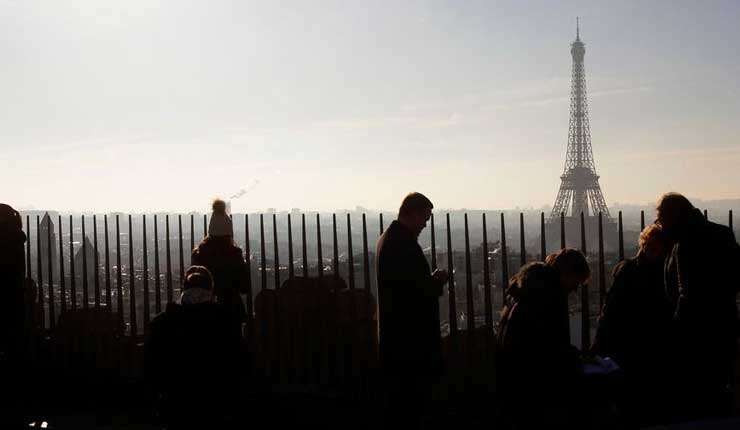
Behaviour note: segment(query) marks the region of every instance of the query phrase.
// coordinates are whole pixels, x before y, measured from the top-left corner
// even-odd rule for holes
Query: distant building
[[[43,217],[39,226],[40,250],[42,273],[42,278],[49,281],[49,257],[51,257],[51,262],[52,278],[53,282],[58,282],[59,277],[58,266],[58,244],[56,234],[55,225],[47,211]]]
[[[82,291],[84,273],[86,270],[87,276],[88,289],[91,298],[95,279],[95,265],[97,260],[99,263],[99,255],[96,256],[94,247],[89,237],[86,236],[83,241],[82,245],[76,252],[74,257],[75,275],[78,291]]]

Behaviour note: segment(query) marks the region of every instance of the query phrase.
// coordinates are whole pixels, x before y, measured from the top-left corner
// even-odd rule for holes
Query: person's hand
[[[449,277],[448,273],[444,270],[435,270],[432,274],[432,278],[436,281],[442,284],[446,283],[448,281]]]

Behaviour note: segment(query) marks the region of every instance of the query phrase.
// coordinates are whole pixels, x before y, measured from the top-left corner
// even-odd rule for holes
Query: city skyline
[[[0,85],[6,97],[0,127],[3,197],[17,207],[53,208],[63,211],[207,211],[210,199],[246,193],[232,202],[234,212],[300,208],[323,211],[360,206],[393,211],[404,194],[415,189],[428,194],[439,208],[551,207],[560,180],[566,143],[570,78],[570,48],[578,15],[585,44],[594,158],[608,202],[652,203],[662,192],[674,190],[702,200],[738,199],[740,112],[740,58],[731,45],[740,35],[734,23],[740,16],[740,4],[719,1],[708,7],[690,2],[598,4],[592,2],[470,3],[463,7],[441,2],[345,7],[341,3],[273,5],[262,3],[181,3],[177,9],[164,2],[113,2],[104,7],[88,0],[41,6],[41,2],[3,2],[0,20],[9,36],[0,46],[6,64]]]

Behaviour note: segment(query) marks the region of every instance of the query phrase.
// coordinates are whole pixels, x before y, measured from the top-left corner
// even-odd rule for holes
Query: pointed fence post
[[[251,346],[253,346],[254,330],[254,309],[252,279],[251,252],[249,225],[249,217],[246,213],[244,217],[245,227],[245,244],[244,248],[245,256],[246,286],[246,311],[247,315],[246,330],[248,340]]]
[[[76,279],[74,259],[74,243],[73,221],[73,217],[71,214],[69,217],[69,228],[70,238],[69,243],[70,265],[70,293],[71,309],[76,311],[77,307],[77,300]]]
[[[41,239],[40,216],[37,215],[36,220],[37,254],[37,285],[38,309],[40,325],[42,329],[46,329],[45,302],[45,297],[43,281],[42,250]]]
[[[143,268],[142,274],[143,296],[143,322],[144,326],[148,326],[150,319],[150,307],[149,286],[148,263],[148,255],[147,232],[146,215],[142,213],[142,236]]]
[[[468,215],[466,212],[464,216],[465,242],[465,264],[466,286],[466,328],[468,337],[467,354],[468,365],[472,366],[475,347],[475,311],[474,296],[472,278],[472,269],[469,238]]]
[[[430,229],[431,251],[431,267],[433,271],[438,269],[437,268],[436,242],[435,227],[434,218],[434,214],[431,214],[430,221]]]
[[[484,302],[484,306],[486,329],[486,353],[488,358],[490,358],[493,350],[493,332],[494,328],[493,317],[493,305],[492,300],[489,255],[486,216],[485,211],[482,215],[483,254],[483,264]]]
[[[54,299],[53,276],[54,274],[52,260],[53,254],[52,256],[53,245],[51,239],[52,228],[51,219],[47,212],[46,216],[47,222],[46,231],[47,229],[47,257],[46,255],[47,261],[48,285],[49,307],[49,328],[54,330],[56,321],[56,313]]]
[[[618,249],[619,261],[623,261],[625,257],[624,242],[623,220],[622,211],[619,211],[618,216]]]
[[[287,223],[288,245],[288,278],[291,279],[295,276],[294,259],[293,249],[292,228],[292,222],[291,215],[289,212],[287,215]]]
[[[118,320],[120,330],[123,332],[125,328],[123,295],[122,276],[121,250],[120,241],[120,224],[119,215],[116,214],[116,281],[117,306]]]
[[[584,283],[581,287],[581,315],[582,319],[581,328],[582,328],[581,341],[582,350],[588,350],[590,347],[590,319],[589,306],[588,283]],[[580,217],[581,239],[581,250],[588,260],[587,254],[584,213],[582,211]]]
[[[109,235],[108,220],[107,213],[104,216],[104,234],[105,256],[105,301],[108,312],[112,313],[112,302],[111,279],[110,249],[109,239]]]
[[[181,291],[184,278],[185,271],[184,262],[184,251],[183,236],[182,219],[182,215],[178,213],[178,233],[179,255],[179,274],[178,285]]]
[[[540,255],[540,261],[544,262],[546,258],[547,254],[546,249],[546,233],[545,216],[544,212],[541,212],[540,227],[541,232]]]
[[[171,252],[170,233],[170,229],[169,214],[167,214],[165,219],[166,237],[165,245],[166,247],[166,286],[167,302],[172,303],[174,299],[173,283],[172,264]]]
[[[334,275],[336,278],[340,277],[339,258],[338,244],[337,231],[336,214],[332,214],[333,241],[333,267]]]
[[[301,216],[301,224],[302,246],[301,250],[302,256],[302,274],[304,278],[309,278],[309,266],[307,252],[307,242],[306,221],[306,217],[304,212]]]
[[[560,212],[560,240],[561,244],[560,248],[565,250],[566,246],[566,237],[565,220],[565,216],[564,212]]]
[[[502,278],[501,282],[502,304],[502,310],[506,303],[506,292],[508,288],[509,279],[508,262],[508,252],[506,239],[505,218],[503,211],[500,215],[501,235],[500,247],[501,251],[501,268]]]
[[[132,222],[132,215],[128,214],[128,240],[129,262],[128,273],[129,271],[129,302],[130,308],[129,312],[130,332],[132,339],[136,339],[138,332],[136,300],[135,279],[134,256],[134,248]]]
[[[155,313],[158,314],[161,312],[161,284],[160,273],[159,250],[158,222],[157,214],[154,214],[154,255],[155,277]]]
[[[450,326],[450,332],[452,336],[453,342],[456,342],[456,337],[458,330],[456,306],[456,296],[454,276],[454,258],[451,238],[450,215],[448,212],[446,215],[447,254],[448,274],[448,295],[449,313],[448,317]]]
[[[64,263],[64,252],[62,228],[62,218],[60,214],[58,217],[58,230],[59,256],[60,288],[60,310],[61,314],[65,313],[67,309],[67,300],[65,280]]]
[[[520,238],[520,267],[526,266],[527,259],[526,252],[525,237],[525,233],[523,213],[520,212],[519,216]]]
[[[82,305],[83,309],[88,309],[89,303],[89,294],[87,258],[87,238],[85,228],[85,218],[83,214],[81,217],[82,238],[81,242],[82,248],[82,271],[83,271],[82,275],[83,301]]]
[[[324,267],[322,246],[321,233],[320,214],[318,213],[316,214],[317,248],[317,268],[319,280],[323,278],[324,271]]]
[[[94,308],[99,310],[100,306],[100,297],[99,268],[99,255],[98,244],[97,223],[97,219],[95,214],[93,214],[93,241],[94,257],[93,255],[94,269],[93,271],[94,275]]]

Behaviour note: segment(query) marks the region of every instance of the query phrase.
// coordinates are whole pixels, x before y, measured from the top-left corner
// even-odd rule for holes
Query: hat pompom
[[[221,214],[225,214],[226,212],[226,204],[223,200],[219,199],[215,199],[212,204],[212,209],[214,213]]]

